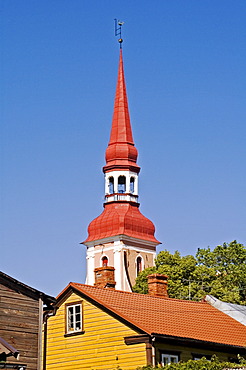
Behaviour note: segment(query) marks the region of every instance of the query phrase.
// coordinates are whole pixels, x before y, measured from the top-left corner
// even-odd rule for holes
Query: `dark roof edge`
[[[246,354],[246,347],[242,346],[238,346],[229,344],[214,342],[206,341],[197,339],[182,337],[166,335],[163,335],[155,333],[151,333],[151,336],[158,340],[170,342],[174,342],[181,345],[185,343],[187,346],[188,344],[192,346],[204,348],[204,344],[208,348],[214,349],[215,348],[219,349],[223,352],[230,350],[230,352],[233,352],[237,354]]]
[[[49,305],[55,303],[56,301],[55,297],[50,296],[42,292],[23,283],[0,271],[0,283],[1,283],[18,292],[25,294],[31,298],[38,300],[40,297],[46,305]]]
[[[206,341],[190,338],[180,337],[176,336],[164,335],[152,333],[151,335],[143,334],[138,335],[128,336],[124,338],[126,345],[132,345],[141,343],[158,342],[158,341],[166,343],[180,345],[184,345],[189,346],[195,348],[204,348],[205,345],[207,349],[213,350],[215,348],[222,352],[226,352],[230,351],[236,354],[246,354],[246,348],[241,346],[237,346],[226,344]]]

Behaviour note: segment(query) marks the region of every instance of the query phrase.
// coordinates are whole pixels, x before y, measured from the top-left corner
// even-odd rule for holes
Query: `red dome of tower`
[[[138,208],[138,204],[133,204],[126,202],[113,202],[105,204],[105,208],[101,215],[96,218],[89,224],[88,231],[88,237],[84,243],[88,242],[102,239],[107,238],[112,236],[123,235],[152,242],[159,244],[157,240],[154,235],[155,231],[155,226],[149,219],[142,215]]]
[[[139,166],[136,165],[136,162],[138,154],[136,147],[127,143],[122,142],[118,142],[111,145],[110,143],[108,147],[107,147],[105,156],[106,162],[106,166],[104,166],[103,171],[106,172],[117,167],[117,168],[124,169],[122,168],[131,169],[133,168],[135,171],[139,172],[140,170]]]

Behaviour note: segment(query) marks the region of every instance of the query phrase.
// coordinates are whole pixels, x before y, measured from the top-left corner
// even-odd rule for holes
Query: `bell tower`
[[[145,268],[153,266],[156,253],[156,247],[159,243],[154,235],[155,231],[154,225],[149,219],[142,215],[139,209],[138,196],[138,177],[140,168],[137,164],[137,159],[138,153],[134,144],[129,114],[123,63],[122,48],[120,48],[120,53],[117,84],[116,90],[112,123],[110,138],[105,156],[106,163],[103,169],[105,177],[105,199],[103,212],[89,224],[88,231],[88,237],[83,243],[87,248],[87,269],[86,284],[94,286],[95,280],[94,272],[95,268],[111,266],[115,268],[115,275],[116,289],[126,291],[132,291],[132,287],[139,272]]]

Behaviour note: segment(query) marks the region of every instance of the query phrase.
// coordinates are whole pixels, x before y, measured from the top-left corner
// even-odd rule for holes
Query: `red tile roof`
[[[79,293],[83,294],[107,309],[149,335],[154,334],[177,337],[229,345],[246,347],[246,327],[230,317],[205,302],[198,302],[166,298],[155,297],[147,295],[113,290],[114,289],[97,288],[92,286],[76,283],[70,283],[57,298],[58,302],[71,287]]]

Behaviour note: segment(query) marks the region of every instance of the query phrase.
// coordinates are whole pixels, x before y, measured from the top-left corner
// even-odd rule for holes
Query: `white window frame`
[[[179,361],[179,356],[174,354],[166,353],[161,353],[161,362],[162,366],[173,363],[178,363]]]
[[[196,361],[203,359],[201,358],[206,358],[209,362],[211,359],[212,355],[205,354],[201,354],[197,353],[195,354],[193,354],[192,353],[193,357],[192,359]]]
[[[67,305],[66,310],[66,330],[67,334],[75,333],[80,332],[83,330],[82,315],[82,303],[77,303],[75,304]],[[78,309],[79,307],[79,311]]]

